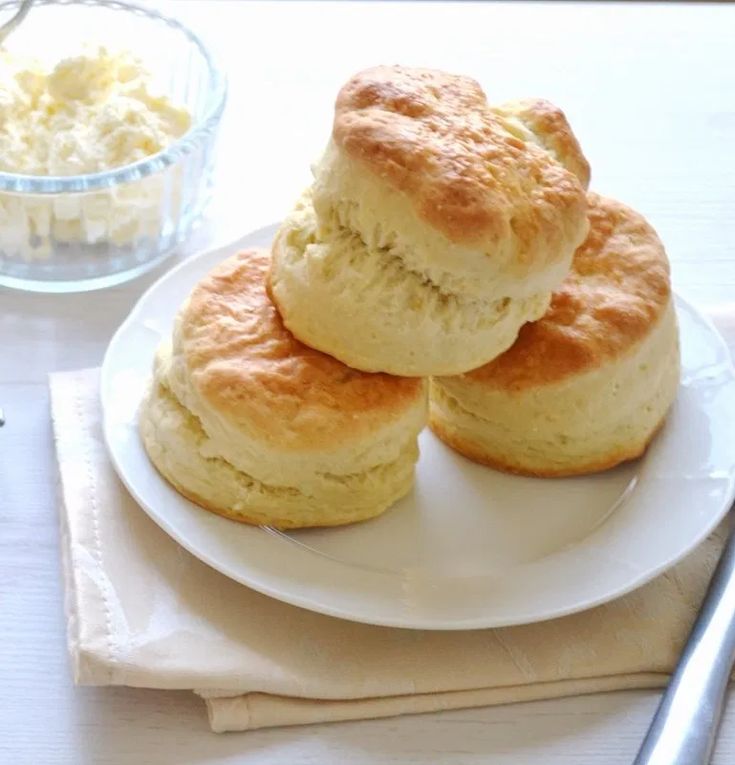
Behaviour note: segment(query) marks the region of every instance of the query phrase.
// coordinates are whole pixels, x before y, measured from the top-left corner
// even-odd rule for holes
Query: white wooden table
[[[725,305],[735,294],[735,5],[604,5],[401,3],[254,3],[213,0],[172,0],[157,4],[185,19],[213,43],[231,76],[231,98],[223,133],[217,201],[190,248],[225,241],[278,218],[308,180],[308,165],[328,136],[333,98],[340,83],[356,69],[376,63],[423,64],[476,75],[492,99],[538,94],[563,105],[593,165],[593,187],[631,204],[649,217],[668,246],[678,291],[703,306]],[[98,365],[110,335],[155,274],[130,285],[88,296],[37,296],[0,291],[0,400],[9,421],[0,434],[0,761],[1,765],[224,763],[382,763],[609,764],[630,762],[658,699],[656,692],[627,693],[403,718],[217,736],[208,732],[202,703],[186,692],[73,688],[65,652],[56,529],[55,474],[45,378],[49,371]],[[735,703],[727,713],[714,762],[735,762]]]

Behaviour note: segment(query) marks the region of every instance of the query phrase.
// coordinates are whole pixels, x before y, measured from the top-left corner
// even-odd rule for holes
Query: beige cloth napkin
[[[61,532],[69,646],[77,683],[195,690],[205,698],[212,730],[219,732],[283,725],[375,717],[557,697],[615,689],[663,686],[692,622],[723,543],[722,528],[677,567],[630,595],[587,612],[539,624],[509,628],[460,632],[423,632],[360,625],[312,613],[265,597],[224,577],[183,550],[145,515],[121,486],[108,459],[102,437],[97,370],[55,374],[51,378],[52,408],[62,487]],[[718,322],[735,347],[735,318],[723,315]]]

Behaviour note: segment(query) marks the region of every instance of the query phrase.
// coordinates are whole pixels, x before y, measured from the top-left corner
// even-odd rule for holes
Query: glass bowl
[[[130,51],[141,60],[150,74],[150,91],[189,111],[192,124],[186,133],[161,151],[136,162],[85,175],[43,176],[0,172],[0,286],[39,292],[78,292],[115,285],[147,272],[174,251],[187,237],[206,206],[211,193],[215,142],[226,99],[226,79],[201,40],[182,24],[155,11],[115,0],[37,0],[22,25],[7,38],[5,50],[53,64],[83,52],[88,45],[106,47],[112,51]],[[15,2],[0,2],[0,19],[7,19],[18,6]]]

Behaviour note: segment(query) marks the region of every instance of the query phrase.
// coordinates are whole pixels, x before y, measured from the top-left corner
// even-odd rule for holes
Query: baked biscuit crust
[[[518,390],[556,382],[612,362],[645,337],[662,316],[671,299],[669,265],[664,248],[655,231],[641,215],[619,202],[590,193],[588,211],[590,230],[588,237],[575,253],[570,274],[559,289],[553,293],[550,308],[541,320],[523,326],[513,346],[488,364],[462,375],[467,382],[489,387]]]
[[[265,283],[270,261],[269,252],[253,250],[241,252],[220,263],[196,285],[175,318],[172,341],[161,343],[155,358],[152,384],[139,412],[140,437],[153,464],[180,492],[204,508],[238,521],[290,528],[336,525],[360,521],[380,514],[411,489],[418,452],[417,437],[426,420],[426,380],[358,372],[324,354],[302,345],[284,326],[268,294]]]
[[[656,233],[640,215],[620,203],[590,193],[589,203],[590,235],[575,254],[572,270],[560,289],[553,294],[550,308],[542,319],[524,326],[513,346],[484,367],[459,375],[433,378],[431,385],[430,427],[448,445],[473,460],[505,471],[536,476],[570,476],[603,470],[641,455],[664,421],[679,387],[679,353],[676,315],[670,287],[668,261]]]
[[[583,153],[576,137],[563,111],[552,103],[543,99],[521,99],[504,103],[492,109],[499,115],[519,121],[528,130],[517,136],[525,140],[537,141],[541,147],[550,152],[557,161],[577,176],[585,189],[589,186],[591,172],[589,163]],[[504,127],[514,133],[513,125],[504,122]]]
[[[181,494],[205,509],[236,521],[256,525],[268,525],[283,529],[319,526],[333,526],[365,520],[381,513],[409,490],[413,481],[413,467],[418,455],[416,441],[407,444],[394,462],[378,466],[366,473],[335,477],[323,476],[316,490],[301,491],[294,487],[266,484],[237,469],[225,460],[212,454],[210,440],[196,417],[182,406],[163,381],[155,379],[141,405],[139,427],[144,446],[152,463],[161,475]]]
[[[536,144],[522,140],[507,130],[502,117],[489,106],[485,94],[475,80],[434,70],[381,66],[358,73],[342,89],[337,98],[333,131],[334,142],[367,170],[410,197],[419,217],[454,243],[477,244],[499,242],[515,237],[521,242],[517,257],[545,262],[545,254],[562,246],[585,213],[585,194],[580,180]],[[532,110],[536,122],[558,122]]]
[[[551,466],[531,466],[523,464],[521,460],[515,460],[508,454],[491,454],[472,439],[462,437],[449,428],[440,417],[433,415],[429,418],[431,430],[448,446],[472,461],[499,471],[522,476],[541,478],[563,478],[605,471],[641,457],[665,423],[665,416],[661,419],[656,427],[641,442],[636,442],[585,462],[571,464],[567,467]]]
[[[224,261],[196,286],[177,319],[177,347],[184,360],[192,388],[214,411],[234,425],[245,424],[249,433],[256,432],[267,442],[284,451],[320,450],[348,444],[366,438],[386,423],[412,409],[424,396],[424,381],[414,378],[399,378],[380,373],[364,373],[350,368],[333,358],[301,343],[287,330],[267,293],[266,279],[271,257],[266,251],[243,251]]]

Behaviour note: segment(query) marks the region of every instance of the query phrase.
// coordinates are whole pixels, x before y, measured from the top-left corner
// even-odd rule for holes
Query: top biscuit
[[[591,232],[575,254],[571,271],[561,287],[553,294],[550,308],[543,318],[522,328],[514,345],[507,351],[489,363],[462,376],[466,381],[487,387],[520,390],[555,383],[615,361],[647,336],[658,323],[671,301],[669,266],[664,248],[655,231],[640,214],[618,202],[590,192],[588,213]]]
[[[532,268],[536,260],[544,264],[550,255],[578,236],[580,218],[584,219],[585,199],[583,183],[536,140],[525,140],[514,134],[506,116],[492,109],[478,83],[470,78],[432,70],[381,66],[358,73],[342,89],[337,98],[333,134],[335,144],[385,184],[409,197],[418,217],[453,243],[474,246],[478,245],[490,256],[494,243],[505,243],[510,239],[516,239],[516,256]],[[554,125],[540,113],[530,112],[535,124]]]

